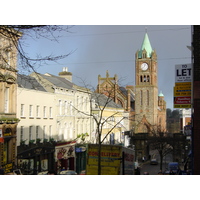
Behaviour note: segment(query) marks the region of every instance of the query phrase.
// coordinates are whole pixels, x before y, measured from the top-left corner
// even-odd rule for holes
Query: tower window
[[[140,76],[140,82],[143,82],[143,78],[144,77]]]
[[[147,82],[150,82],[150,78],[148,74],[147,77]]]
[[[143,100],[143,94],[141,89],[140,94],[140,103],[142,106]]]
[[[146,75],[144,75],[144,82],[146,82]]]

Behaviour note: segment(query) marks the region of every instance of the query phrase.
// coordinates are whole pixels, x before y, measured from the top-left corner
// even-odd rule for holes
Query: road
[[[151,175],[157,175],[160,170],[160,163],[157,164],[159,165],[150,165],[150,161],[147,162],[143,164],[142,162],[140,172],[141,176],[142,174],[143,176],[144,172],[148,172],[150,176]],[[162,170],[163,172],[167,167],[169,162],[172,162],[172,155],[171,154],[167,155],[165,158],[164,156]],[[156,158],[158,162],[160,161],[159,156],[159,155],[153,152],[152,154],[152,158]]]
[[[151,175],[157,175],[160,170],[159,167],[160,169],[160,165],[159,164],[157,165],[150,165],[150,163],[146,163],[141,165],[140,174],[142,175],[145,173],[143,172],[148,172],[150,176]]]

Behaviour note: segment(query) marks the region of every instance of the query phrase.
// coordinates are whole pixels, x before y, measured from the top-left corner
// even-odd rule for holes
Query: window
[[[23,141],[24,137],[24,127],[22,125],[20,128],[20,141]]]
[[[29,105],[29,117],[33,117],[33,105]]]
[[[33,127],[31,126],[29,126],[29,140],[32,140],[32,131]]]
[[[49,110],[49,117],[52,118],[53,118],[52,107],[50,107]]]
[[[140,94],[140,105],[144,104],[143,103],[143,94],[141,89]]]
[[[39,114],[40,110],[40,106],[38,104],[36,107],[36,117],[39,118],[40,116],[40,112]]]
[[[46,110],[46,106],[44,106],[43,109],[43,118],[46,118],[47,116]]]
[[[23,117],[24,117],[24,104],[21,104],[20,116]]]
[[[7,86],[5,89],[5,113],[8,113],[9,111],[9,89]]]
[[[65,115],[67,115],[68,111],[68,107],[67,103],[69,102],[65,101],[64,106],[65,107],[64,110]]]
[[[52,125],[49,125],[49,135],[51,139],[52,137]]]
[[[62,102],[63,101],[59,100],[59,114],[62,115]]]
[[[39,137],[39,126],[36,126],[36,139],[40,138]]]
[[[43,139],[46,139],[46,126],[44,124],[43,129]]]
[[[149,91],[147,89],[147,104],[149,107]]]

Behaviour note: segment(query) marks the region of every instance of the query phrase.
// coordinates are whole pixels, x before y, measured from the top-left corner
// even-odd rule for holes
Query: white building
[[[68,141],[76,139],[79,134],[90,133],[90,92],[87,88],[80,87],[72,83],[72,74],[66,70],[68,69],[64,67],[64,71],[59,73],[59,76],[55,76],[48,73],[44,74],[32,73],[31,76],[36,78],[38,81],[45,89],[47,91],[54,94],[55,98],[55,108],[56,126],[56,130],[57,140],[62,141]]]
[[[20,120],[17,127],[17,145],[18,147],[23,140],[27,145],[30,142],[36,142],[36,140],[41,140],[41,143],[45,139],[49,140],[51,138],[55,138],[56,129],[55,104],[55,95],[52,93],[46,92],[42,86],[33,78],[29,76],[18,75],[17,99],[17,116]]]

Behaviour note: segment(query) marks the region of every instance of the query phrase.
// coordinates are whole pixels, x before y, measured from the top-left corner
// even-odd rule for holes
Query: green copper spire
[[[149,40],[148,35],[149,34],[145,33],[144,39],[140,50],[138,56],[138,58],[142,58],[142,51],[145,49],[147,53],[147,57],[151,57],[152,51],[153,51]]]
[[[161,90],[158,96],[160,97],[164,97],[164,95]]]

